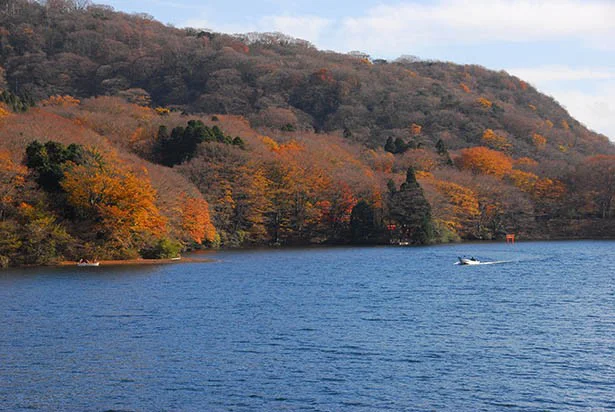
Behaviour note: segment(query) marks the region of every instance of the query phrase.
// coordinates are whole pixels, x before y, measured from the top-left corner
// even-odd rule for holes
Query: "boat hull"
[[[481,261],[469,259],[463,258],[458,260],[461,265],[477,265],[481,263],[479,262]]]

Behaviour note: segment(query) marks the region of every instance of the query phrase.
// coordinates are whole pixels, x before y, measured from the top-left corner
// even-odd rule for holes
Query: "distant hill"
[[[81,98],[99,95],[121,95],[133,102],[178,108],[187,112],[235,114],[248,118],[253,126],[337,132],[373,147],[384,145],[389,136],[410,140],[412,123],[422,126],[417,142],[433,147],[440,138],[453,150],[482,144],[484,130],[491,129],[499,138],[491,146],[505,145],[511,155],[555,159],[576,159],[589,154],[615,152],[607,137],[592,132],[574,119],[553,99],[541,94],[522,80],[503,72],[496,72],[480,67],[402,58],[394,62],[374,61],[359,53],[349,55],[319,51],[308,43],[279,34],[250,34],[238,36],[165,26],[146,15],[115,12],[111,7],[72,0],[53,0],[43,5],[31,0],[13,0],[3,5],[0,17],[0,65],[4,67],[4,83],[15,94],[41,100],[53,95],[70,95]]]

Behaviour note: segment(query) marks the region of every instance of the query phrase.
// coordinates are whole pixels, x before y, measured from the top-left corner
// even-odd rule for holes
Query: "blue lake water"
[[[412,248],[397,247],[263,250],[202,254],[216,262],[134,267],[45,268],[0,271],[0,410],[89,411],[233,411],[274,410],[337,411],[341,410],[444,411],[496,411],[615,410],[615,242],[582,241],[505,244],[470,244]],[[475,266],[455,266],[458,254],[504,263]]]

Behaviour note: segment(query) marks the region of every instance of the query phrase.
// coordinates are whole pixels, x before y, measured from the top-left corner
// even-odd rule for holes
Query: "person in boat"
[[[474,261],[478,260],[476,258],[472,256],[470,260]]]

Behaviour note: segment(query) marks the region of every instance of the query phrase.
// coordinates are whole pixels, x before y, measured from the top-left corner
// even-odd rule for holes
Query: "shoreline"
[[[309,249],[320,249],[376,247],[417,248],[458,245],[456,246],[467,245],[492,244],[506,243],[501,240],[465,240],[460,242],[454,242],[438,243],[423,245],[411,245],[405,246],[386,244],[367,244],[363,245],[351,244],[332,244],[290,245],[271,247],[273,246],[258,246],[216,249],[216,251],[233,252],[239,253],[248,251],[263,250],[275,251],[286,250]],[[122,260],[98,260],[100,266],[157,265],[163,265],[185,263],[210,263],[218,261],[218,259],[209,258],[187,257],[183,257],[179,260],[171,259],[146,259],[142,258]],[[515,244],[522,243],[565,242],[577,242],[582,241],[611,242],[615,241],[615,238],[599,237],[584,237],[574,238],[568,237],[566,238],[536,239],[528,238],[516,239]],[[78,262],[65,260],[59,262],[37,265],[33,264],[4,267],[0,266],[0,270],[7,269],[41,267],[77,267]],[[83,266],[86,267],[96,267],[94,266]]]
[[[148,265],[169,264],[192,263],[207,263],[214,262],[215,260],[206,258],[200,259],[192,258],[170,259],[149,259],[137,258],[139,259],[115,260],[98,260],[99,266],[97,267],[106,266],[135,265]],[[78,267],[78,261],[61,261],[54,266],[62,267],[71,266]],[[94,266],[82,266],[85,267],[96,267]]]

